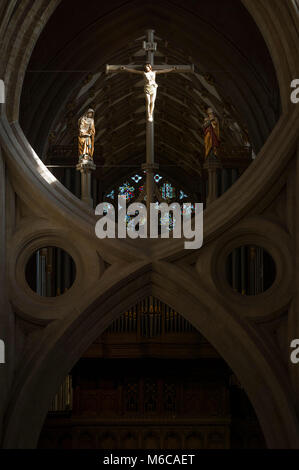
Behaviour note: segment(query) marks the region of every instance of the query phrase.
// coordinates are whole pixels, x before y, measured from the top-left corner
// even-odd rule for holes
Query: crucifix
[[[127,72],[142,75],[144,79],[144,91],[146,99],[146,163],[142,167],[146,172],[146,199],[147,211],[148,229],[150,218],[150,203],[154,202],[154,174],[158,167],[154,158],[154,109],[157,91],[158,86],[156,82],[156,75],[164,73],[183,73],[194,72],[194,65],[168,65],[167,68],[163,65],[154,65],[154,54],[157,49],[157,44],[154,40],[154,30],[150,29],[147,32],[147,40],[143,42],[142,46],[147,56],[147,62],[142,72],[139,65],[106,65],[106,73]]]

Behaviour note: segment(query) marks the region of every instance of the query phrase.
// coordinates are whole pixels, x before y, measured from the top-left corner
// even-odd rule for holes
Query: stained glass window
[[[121,186],[119,188],[119,194],[122,195],[126,195],[126,199],[129,200],[133,199],[135,195],[135,187],[131,185],[127,182],[126,182]]]
[[[137,224],[135,223],[134,225],[134,222],[135,216],[139,214],[137,212],[136,215],[127,215],[126,218],[126,225],[131,228],[133,229],[135,225],[135,230]],[[139,228],[147,223],[146,222],[146,218],[144,217],[140,217],[139,224],[138,222]]]
[[[108,203],[104,203],[103,210],[103,215],[107,215],[108,212],[112,209],[114,209],[114,206],[112,204]]]
[[[195,210],[194,204],[188,205],[188,206],[184,203],[182,207],[182,215],[189,214],[193,214]]]
[[[142,178],[143,177],[137,174],[131,177],[131,179],[136,183],[138,183]]]
[[[173,217],[173,213],[171,211],[169,214],[165,214],[162,216],[160,216],[160,224],[165,227],[168,227],[169,225],[169,231],[172,231],[174,227],[176,222],[175,217]]]
[[[108,194],[106,196],[107,198],[114,199],[115,193],[115,191],[113,190]]]
[[[161,190],[162,198],[166,200],[175,198],[175,190],[174,186],[173,186],[169,183],[165,183],[161,186]]]
[[[155,182],[157,183],[161,182],[160,181],[163,177],[158,174],[157,173],[154,177]]]
[[[180,190],[180,200],[181,200],[188,197],[188,195],[186,193],[185,194],[183,190]]]
[[[125,196],[128,203],[136,202],[145,188],[146,169],[130,175],[122,182],[118,188],[111,189],[104,195],[104,200],[113,202],[111,201],[114,200],[117,206],[117,197],[121,195]],[[161,202],[164,201],[168,203],[178,201],[182,209],[182,214],[186,214],[189,213],[194,214],[194,204],[188,208],[184,206],[184,201],[191,202],[191,197],[181,188],[171,183],[163,176],[155,172],[154,176],[154,180],[156,187],[161,195],[160,202],[155,202],[157,205]],[[167,227],[169,222],[169,231],[172,231],[175,226],[176,222],[171,211],[168,217],[165,214],[161,219],[161,215],[159,219],[160,226]],[[126,215],[126,224],[129,225],[134,217]],[[146,195],[144,191],[140,200],[140,202],[146,203]],[[143,224],[143,220],[139,223]]]

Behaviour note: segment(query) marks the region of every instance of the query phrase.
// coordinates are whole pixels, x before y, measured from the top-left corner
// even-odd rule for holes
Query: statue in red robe
[[[207,115],[204,120],[204,126],[203,124],[204,132],[205,154],[205,158],[212,157],[217,158],[219,153],[220,139],[220,134],[219,121],[212,108],[207,108]]]

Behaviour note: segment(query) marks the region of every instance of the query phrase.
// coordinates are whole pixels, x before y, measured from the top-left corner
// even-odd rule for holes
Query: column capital
[[[76,166],[76,169],[82,173],[85,173],[93,171],[96,169],[96,166],[92,160],[86,160],[82,159]]]
[[[208,157],[204,164],[203,163],[203,168],[209,170],[214,170],[222,168],[222,164],[218,158],[216,157]]]
[[[158,170],[159,168],[159,164],[155,163],[145,163],[141,165],[141,169],[144,170],[148,171],[149,172],[153,172]]]

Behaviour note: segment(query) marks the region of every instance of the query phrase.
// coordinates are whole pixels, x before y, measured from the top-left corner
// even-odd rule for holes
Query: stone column
[[[77,164],[76,168],[81,174],[81,200],[86,203],[89,207],[93,208],[93,200],[91,196],[91,172],[95,170],[96,169],[96,165],[91,160],[85,161],[87,160],[83,160],[83,161]]]
[[[211,158],[209,156],[206,162],[203,167],[208,171],[208,194],[206,203],[207,207],[214,201],[217,199],[218,195],[218,185],[217,170],[221,168],[221,164],[219,160],[216,158]]]
[[[155,191],[154,184],[154,174],[158,169],[159,165],[154,163],[154,122],[146,120],[146,163],[142,165],[142,169],[146,171],[146,196],[147,218],[147,229],[148,235],[150,232],[150,205],[154,200],[154,195]]]
[[[7,263],[10,261],[7,258],[7,247],[11,222],[14,222],[14,210],[12,210],[15,199],[15,195],[8,179],[7,174],[6,167],[0,146],[0,257],[1,261],[0,266],[0,330],[1,352],[4,353],[4,357],[0,356],[0,448],[4,432],[4,420],[5,412],[10,396],[11,387],[15,372],[15,316],[12,311],[8,296],[7,273]]]
[[[146,163],[142,165],[142,170],[146,170],[146,196],[147,218],[147,232],[149,235],[150,231],[150,203],[154,202],[155,187],[154,186],[154,175],[157,171],[159,169],[159,165],[154,163]]]

